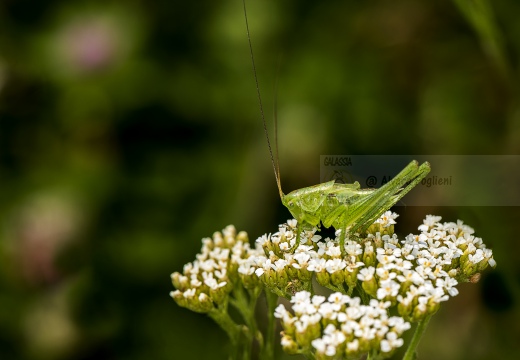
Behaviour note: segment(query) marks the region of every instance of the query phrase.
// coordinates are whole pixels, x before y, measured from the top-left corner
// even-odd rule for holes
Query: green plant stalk
[[[274,353],[275,331],[275,323],[274,312],[277,304],[278,296],[267,289],[266,288],[265,292],[267,304],[267,310],[268,320],[266,334],[265,338],[266,340],[265,349],[263,359],[266,360],[274,360]]]
[[[261,290],[257,289],[248,292],[249,296],[247,296],[244,287],[237,285],[233,292],[234,297],[230,298],[230,302],[237,310],[241,315],[244,320],[246,325],[246,329],[244,329],[244,333],[243,346],[244,346],[243,353],[247,352],[248,356],[247,359],[249,359],[249,355],[255,340],[258,344],[259,350],[262,353],[264,345],[263,337],[258,328],[255,316],[255,310],[257,301]],[[243,358],[246,358],[245,354]]]
[[[425,331],[431,318],[434,315],[428,315],[428,316],[419,322],[416,328],[415,332],[406,352],[403,358],[403,360],[411,360],[415,359],[415,356],[416,350],[421,338]]]
[[[208,316],[210,316],[227,334],[230,339],[232,346],[236,348],[240,340],[242,331],[242,327],[234,322],[228,314],[227,311],[219,308],[214,308],[208,312]]]
[[[499,28],[496,23],[492,7],[488,0],[453,0],[462,14],[473,28],[479,37],[482,46],[492,60],[503,77],[507,79],[510,72],[509,65],[505,53],[502,39]]]
[[[243,318],[247,326],[254,335],[257,329],[256,321],[254,315],[254,310],[256,305],[256,301],[259,295],[250,293],[249,301],[244,291],[244,288],[239,285],[235,287],[233,294],[235,297],[230,299],[230,303],[236,308]]]
[[[369,303],[370,298],[367,295],[361,285],[362,284],[358,282],[358,283],[356,287],[357,289],[363,304],[368,305]]]
[[[262,291],[261,288],[255,288],[254,290],[248,291],[249,295],[249,308],[248,312],[251,317],[251,327],[250,327],[252,334],[256,340],[258,344],[260,353],[264,351],[264,339],[262,334],[259,330],[256,322],[255,315],[255,311],[258,298]]]
[[[316,358],[316,357],[308,348],[307,350],[300,353],[307,359],[311,360],[315,360]]]
[[[345,292],[345,288],[342,286],[341,285],[339,286],[334,285],[331,283],[332,284],[328,284],[326,287],[331,290],[337,292],[341,292],[342,294],[349,295],[349,294],[346,290]]]

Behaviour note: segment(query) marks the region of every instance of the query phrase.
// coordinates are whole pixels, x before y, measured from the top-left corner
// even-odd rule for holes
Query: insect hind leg
[[[382,187],[376,190],[368,200],[364,202],[363,207],[368,206],[369,210],[364,212],[351,229],[351,232],[364,232],[386,211],[394,205],[423,179],[430,172],[430,164],[426,162],[419,166],[416,161],[413,161],[393,179]]]

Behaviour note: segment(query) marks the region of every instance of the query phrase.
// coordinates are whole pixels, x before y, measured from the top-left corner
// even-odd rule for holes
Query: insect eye
[[[293,207],[294,205],[293,201],[292,203],[291,201],[289,204],[290,207]]]

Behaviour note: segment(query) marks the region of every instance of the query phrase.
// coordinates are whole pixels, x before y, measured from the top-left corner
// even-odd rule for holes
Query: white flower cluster
[[[362,283],[363,289],[370,295],[380,300],[388,300],[398,305],[399,314],[408,320],[417,321],[434,312],[439,308],[440,302],[448,300],[450,296],[454,296],[458,294],[456,287],[459,281],[466,281],[470,280],[489,265],[496,266],[491,250],[486,248],[481,239],[473,236],[474,230],[460,221],[456,223],[440,223],[441,217],[428,215],[419,229],[422,233],[418,235],[409,234],[403,241],[398,241],[396,234],[381,236],[377,234],[368,234],[367,240],[376,244],[380,244],[376,249],[376,263],[366,265],[357,276]]]
[[[357,268],[363,266],[359,256],[362,252],[361,244],[349,240],[344,247],[348,256],[343,256],[337,242],[327,238],[321,242],[321,236],[315,234],[317,229],[303,232],[300,240],[300,244],[293,253],[289,250],[295,245],[297,221],[293,219],[280,226],[278,233],[265,235],[257,239],[255,251],[249,251],[249,257],[241,261],[239,271],[243,278],[256,275],[262,284],[281,296],[288,298],[297,291],[309,288],[313,274],[317,274],[318,281],[323,285],[336,290],[335,286],[341,286],[345,281],[355,287],[356,281]]]
[[[378,356],[385,357],[402,345],[401,334],[410,326],[408,322],[420,321],[435,313],[443,302],[458,294],[457,286],[459,282],[477,282],[482,270],[489,266],[496,267],[492,251],[486,247],[481,238],[475,237],[473,229],[459,221],[441,223],[441,217],[428,215],[419,227],[420,235],[411,234],[400,240],[394,233],[396,214],[388,211],[369,228],[366,234],[357,234],[346,240],[342,251],[339,245],[341,231],[337,231],[334,239],[326,238],[322,240],[316,228],[301,232],[299,245],[295,249],[297,222],[293,219],[279,227],[278,232],[257,238],[254,249],[250,247],[245,231],[237,234],[233,225],[203,240],[203,246],[195,261],[185,265],[183,273],[173,273],[171,277],[175,290],[170,294],[179,305],[194,311],[215,314],[215,309],[225,313],[229,299],[240,284],[249,290],[249,297],[255,301],[262,289],[292,300],[294,315],[279,305],[275,315],[282,320],[284,328],[282,346],[287,353],[301,353],[321,359],[341,358],[344,354],[350,358],[365,353],[377,352]],[[322,296],[310,297],[313,290],[313,277],[321,285],[335,292],[327,300]],[[401,316],[389,317],[390,308]],[[355,290],[360,297],[352,297]]]
[[[206,238],[202,240],[202,247],[194,262],[184,265],[183,274],[176,272],[171,274],[172,283],[177,290],[171,292],[170,296],[181,306],[186,307],[193,311],[200,312],[208,312],[223,301],[233,288],[234,284],[238,279],[237,271],[239,259],[244,256],[248,256],[249,246],[247,234],[241,231],[237,236],[235,226],[229,225],[221,232],[215,232],[212,238]]]
[[[338,244],[340,232],[336,233],[335,241],[327,238],[322,241],[320,236],[315,234],[316,229],[302,233],[300,245],[291,253],[296,237],[296,220],[290,220],[279,228],[277,233],[260,237],[257,241],[256,248],[248,252],[248,256],[241,260],[239,270],[243,281],[256,284],[251,278],[257,277],[260,283],[279,295],[288,298],[297,291],[310,290],[313,274],[320,284],[332,290],[351,294],[360,281],[365,295],[379,300],[389,301],[394,305],[398,304],[399,314],[408,320],[417,321],[436,311],[442,301],[458,294],[456,287],[459,281],[471,281],[478,278],[478,273],[489,265],[496,266],[491,250],[486,248],[481,239],[473,236],[474,230],[460,221],[456,223],[440,223],[441,217],[428,215],[421,226],[419,235],[409,235],[402,241],[393,233],[396,214],[387,212],[371,226],[371,230],[392,230],[383,236],[380,232],[368,233],[365,238],[346,241],[344,254]]]
[[[318,359],[340,359],[345,356],[349,358],[357,358],[363,354],[375,350],[380,354],[380,358],[391,356],[394,350],[402,345],[403,341],[400,337],[402,333],[410,328],[410,324],[399,317],[389,317],[387,309],[391,306],[390,302],[383,302],[372,299],[368,305],[362,305],[359,298],[353,298],[338,292],[331,294],[328,298],[318,295],[312,296],[308,291],[302,291],[295,294],[291,300],[294,316],[281,304],[276,308],[275,317],[280,318],[284,329],[281,342],[285,352],[292,354],[301,353],[306,354],[310,352]]]

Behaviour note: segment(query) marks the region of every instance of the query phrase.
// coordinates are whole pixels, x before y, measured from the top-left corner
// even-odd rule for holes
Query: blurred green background
[[[178,307],[167,295],[172,289],[168,275],[196,257],[201,239],[231,223],[254,238],[273,230],[290,215],[280,204],[260,119],[250,61],[241,0],[204,1],[126,1],[1,0],[0,13],[0,359],[227,359],[226,336],[206,317]],[[486,0],[464,1],[362,1],[248,0],[248,12],[264,105],[269,121],[277,99],[282,182],[285,192],[318,183],[320,154],[389,154],[500,155],[520,153],[520,100],[518,87],[520,44],[520,2],[513,0],[494,1],[492,10]],[[445,221],[465,220],[494,251],[499,268],[484,273],[481,283],[460,285],[460,295],[446,303],[432,321],[420,348],[420,359],[517,359],[520,330],[518,236],[519,207],[423,207],[400,207],[397,231],[404,235],[415,231],[426,214],[442,215]]]

